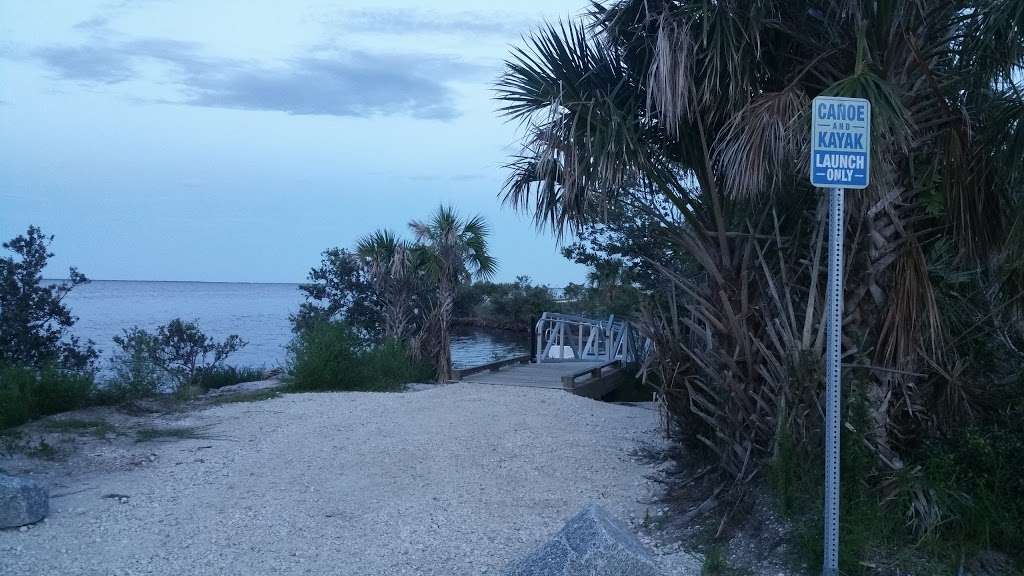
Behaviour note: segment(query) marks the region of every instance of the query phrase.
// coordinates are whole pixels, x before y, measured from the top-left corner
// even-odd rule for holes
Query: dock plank
[[[603,362],[571,361],[565,362],[548,362],[537,364],[526,364],[503,368],[499,371],[478,373],[465,377],[462,381],[483,384],[558,389],[563,389],[561,377],[587,369],[600,366]]]

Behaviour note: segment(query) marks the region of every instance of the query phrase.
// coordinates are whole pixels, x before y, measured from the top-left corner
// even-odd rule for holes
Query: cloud
[[[469,72],[470,68],[461,63],[416,55],[375,55],[356,52],[337,59],[306,57],[293,60],[280,69],[257,67],[242,67],[223,73],[197,75],[190,83],[196,93],[190,102],[194,105],[255,110],[279,110],[298,115],[317,114],[364,117],[380,114],[404,114],[419,118],[449,120],[459,116],[451,90],[440,78],[455,78]]]
[[[129,58],[119,51],[96,45],[68,46],[41,48],[34,54],[45,64],[59,75],[62,79],[69,80],[110,84],[126,81],[135,75],[135,71]]]
[[[148,65],[156,63],[169,73],[180,92],[177,98],[163,101],[196,106],[250,110],[280,111],[298,115],[324,115],[366,117],[377,115],[405,115],[426,119],[449,120],[459,116],[450,82],[478,74],[487,69],[452,57],[427,54],[382,54],[354,51],[325,56],[302,56],[271,65],[243,60],[205,56],[197,44],[157,38],[112,42],[98,38],[77,46],[56,46],[39,49],[33,54],[61,79],[83,83],[111,85],[142,78]]]
[[[100,15],[81,21],[73,26],[74,29],[90,31],[95,30],[106,29],[109,23],[109,17]]]
[[[514,14],[476,11],[438,13],[412,10],[384,9],[344,10],[337,18],[346,29],[357,31],[397,34],[461,34],[517,36],[530,29],[536,22]]]

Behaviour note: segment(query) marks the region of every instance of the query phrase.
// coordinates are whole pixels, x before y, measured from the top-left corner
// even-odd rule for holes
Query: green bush
[[[92,404],[95,387],[91,373],[79,373],[48,367],[41,369],[8,366],[0,368],[0,428],[12,427],[42,416],[81,408]]]
[[[205,372],[210,383],[224,385],[233,384],[230,370],[221,375],[219,371],[227,357],[248,344],[237,335],[230,335],[222,341],[216,341],[203,332],[196,322],[187,322],[175,317],[166,325],[160,326],[152,333],[138,327],[123,330],[123,334],[112,338],[120,350],[115,360],[115,368],[119,373],[120,386],[130,391],[152,392],[154,385],[158,391],[166,388],[164,377],[173,381],[176,392],[187,397],[196,389],[203,389],[201,380]]]
[[[171,387],[168,375],[153,362],[145,346],[136,345],[132,346],[122,346],[120,352],[115,353],[110,365],[114,376],[97,389],[98,402],[104,404],[117,404],[127,401],[154,396]]]
[[[912,573],[926,573],[919,562],[955,573],[960,563],[987,549],[1001,551],[1019,561],[1024,560],[1024,547],[1019,532],[1024,523],[1024,477],[1019,472],[1020,456],[1024,451],[1024,394],[1010,390],[997,395],[1002,408],[946,436],[931,441],[918,450],[909,452],[902,473],[878,474],[874,456],[859,434],[843,428],[841,456],[840,566],[844,574],[856,576],[876,574],[871,561],[908,562]],[[777,498],[779,511],[795,522],[794,549],[799,559],[809,566],[820,566],[822,559],[823,460],[820,445],[797,447],[785,429],[778,434],[775,455],[767,470],[767,480]],[[844,419],[855,430],[867,430],[866,402],[858,388],[848,391]]]
[[[951,437],[933,443],[925,450],[924,467],[927,480],[940,496],[945,521],[939,526],[937,535],[944,544],[954,543],[956,553],[969,556],[978,550],[995,549],[1012,555],[1019,560],[1024,560],[1024,542],[1019,531],[1024,524],[1024,477],[1021,473],[1020,458],[1024,451],[1024,402],[1018,399],[986,419],[975,423]]]
[[[347,325],[334,322],[321,322],[309,327],[298,335],[290,347],[290,371],[292,378],[290,388],[299,391],[322,391],[339,390],[362,391],[392,391],[401,389],[409,382],[428,379],[433,371],[428,364],[411,360],[405,348],[397,342],[387,342],[374,346],[365,345]]]
[[[843,422],[849,424],[841,429],[839,556],[840,573],[850,576],[868,576],[876,573],[871,563],[899,548],[912,546],[916,540],[903,514],[905,502],[885,502],[871,481],[876,474],[874,455],[864,442],[860,432],[868,427],[867,404],[861,388],[854,384],[845,390]],[[809,567],[820,567],[823,561],[824,458],[824,443],[798,444],[789,428],[780,426],[773,455],[766,470],[766,480],[776,501],[776,508],[792,522],[791,551],[795,559]]]

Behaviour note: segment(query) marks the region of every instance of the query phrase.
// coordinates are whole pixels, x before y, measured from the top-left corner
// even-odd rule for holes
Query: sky
[[[328,246],[352,246],[358,238],[382,226],[406,233],[408,221],[426,217],[442,203],[454,205],[462,214],[481,214],[492,224],[492,251],[501,264],[496,280],[511,280],[523,274],[550,286],[582,281],[586,270],[564,259],[552,235],[536,230],[529,216],[502,206],[500,195],[509,158],[518,152],[521,127],[499,117],[493,87],[509,49],[539,24],[579,14],[588,4],[582,0],[523,0],[515,2],[362,0],[308,1],[66,1],[0,0],[0,238],[7,241],[33,224],[56,236],[48,276],[61,278],[72,264],[93,279],[300,282]]]

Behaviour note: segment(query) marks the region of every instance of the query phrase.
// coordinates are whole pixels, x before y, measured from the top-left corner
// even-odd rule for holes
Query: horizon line
[[[162,280],[140,279],[122,279],[100,278],[88,278],[86,283],[91,282],[136,282],[165,283],[196,283],[219,284],[261,284],[296,285],[305,283],[307,282],[261,281],[232,281],[210,280]],[[71,280],[68,278],[48,278],[44,277],[43,281],[66,281]]]

